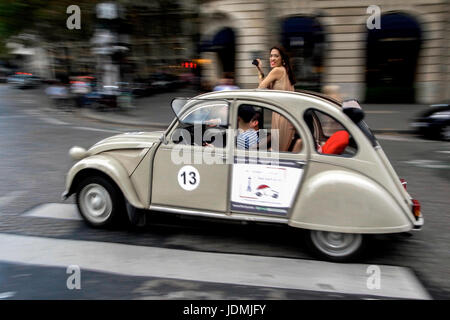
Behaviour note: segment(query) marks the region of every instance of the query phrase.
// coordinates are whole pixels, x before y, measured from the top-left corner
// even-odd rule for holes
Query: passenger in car
[[[268,75],[265,78],[262,68],[262,64],[260,59],[257,59],[258,63],[256,67],[258,71],[259,84],[258,88],[263,88],[275,90],[291,91],[295,91],[294,85],[296,81],[288,56],[284,49],[280,47],[275,46],[270,49],[270,67],[272,68]],[[272,117],[272,130],[276,133],[272,139],[275,138],[278,142],[278,151],[286,152],[292,150],[291,146],[293,142],[295,134],[295,128],[286,118],[275,112]],[[293,143],[297,143],[296,139]]]
[[[259,134],[258,136],[259,125],[260,113],[251,106],[245,105],[239,108],[238,115],[238,128],[239,132],[237,138],[237,148],[247,150],[257,145],[259,141]]]

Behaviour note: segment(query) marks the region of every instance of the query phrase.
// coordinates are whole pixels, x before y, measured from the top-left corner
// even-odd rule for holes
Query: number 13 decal
[[[178,182],[179,184],[184,190],[191,191],[197,188],[200,182],[200,175],[197,169],[191,166],[184,166],[179,170],[178,175]]]

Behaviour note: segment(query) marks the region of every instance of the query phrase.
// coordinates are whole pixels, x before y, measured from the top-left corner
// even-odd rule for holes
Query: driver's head
[[[260,112],[256,111],[254,107],[249,105],[244,105],[239,108],[238,114],[239,128],[244,129],[250,129],[258,130],[259,126]]]

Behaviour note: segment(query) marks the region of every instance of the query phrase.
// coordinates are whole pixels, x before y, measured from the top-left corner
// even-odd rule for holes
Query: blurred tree
[[[186,46],[181,44],[197,30],[191,26],[194,22],[195,14],[198,10],[198,0],[76,0],[0,0],[0,59],[8,53],[7,42],[18,42],[30,47],[40,47],[47,50],[57,68],[56,73],[70,74],[78,69],[80,64],[79,60],[80,55],[87,56],[92,52],[88,49],[96,28],[102,26],[111,31],[117,31],[130,37],[122,37],[129,45],[130,51],[136,59],[142,61],[144,66],[155,62],[161,64],[168,56],[175,57],[186,52]],[[102,2],[115,2],[125,7],[125,18],[109,22],[104,19],[96,19],[96,5]],[[66,23],[71,14],[66,13],[67,8],[74,4],[79,6],[81,10],[81,29],[68,30]]]
[[[77,0],[77,4],[81,10],[81,30],[69,30],[66,25],[67,18],[71,15],[66,13],[67,7],[73,4],[73,0],[0,0],[0,54],[6,54],[6,44],[10,37],[24,33],[32,34],[38,36],[40,40],[49,43],[53,43],[63,41],[76,41],[89,39],[92,34],[92,30],[95,14],[95,6],[98,0]]]
[[[43,41],[50,43],[54,43],[64,41],[70,41],[87,40],[92,36],[96,13],[95,8],[96,4],[100,2],[109,2],[106,0],[77,0],[75,4],[79,6],[81,10],[81,30],[69,30],[66,25],[67,18],[71,15],[66,13],[67,7],[74,4],[74,0],[0,0],[0,54],[5,52],[5,47],[6,43],[10,37],[23,33],[28,33],[36,35]],[[132,14],[127,14],[128,18],[134,18],[142,14],[141,19],[141,26],[136,26],[137,31],[144,26],[143,34],[145,34],[146,24],[145,18],[149,18],[154,21],[148,21],[154,26],[158,26],[159,35],[163,38],[168,35],[172,35],[176,32],[180,32],[179,19],[174,19],[180,12],[180,7],[177,0],[134,1],[132,0],[118,0],[117,2],[132,10]],[[135,6],[140,9],[147,7],[147,10],[137,12],[130,7]],[[148,15],[149,8],[152,13]]]

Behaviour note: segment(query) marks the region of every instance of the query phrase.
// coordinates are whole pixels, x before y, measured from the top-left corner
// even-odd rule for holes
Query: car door
[[[230,105],[227,101],[201,101],[197,103],[191,99],[188,106],[178,114],[179,120],[167,134],[165,142],[161,143],[155,155],[153,165],[152,188],[151,202],[153,206],[158,206],[182,209],[194,209],[202,211],[228,212],[228,188],[230,169],[230,165],[227,161],[227,134]]]
[[[237,136],[233,144],[233,151],[234,159],[230,184],[230,208],[233,215],[250,214],[288,219],[296,200],[306,166],[309,153],[308,142],[302,138],[306,136],[304,129],[300,126],[295,114],[287,112],[278,106],[256,102],[240,100],[236,105],[232,122],[238,131]],[[239,130],[242,123],[242,127],[247,127],[242,118],[246,116],[241,113],[242,108],[247,108],[251,106],[260,113],[258,128],[258,146],[247,148],[247,144],[239,142],[243,129]],[[276,119],[281,117],[286,119],[292,125],[295,132],[292,137],[289,150],[280,150],[280,130],[275,128]]]

